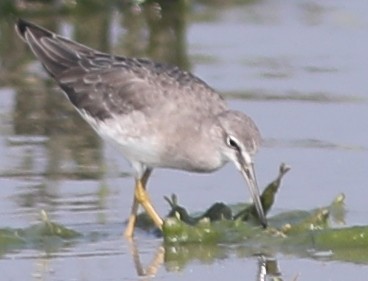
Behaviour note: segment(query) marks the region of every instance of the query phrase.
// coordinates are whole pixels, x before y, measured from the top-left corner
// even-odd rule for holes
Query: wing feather
[[[119,57],[97,51],[78,43],[65,38],[36,25],[20,19],[16,26],[19,35],[26,41],[45,68],[61,87],[76,108],[87,113],[94,118],[102,120],[118,115],[127,114],[135,110],[140,110],[149,115],[153,112],[167,116],[171,114],[189,114],[196,110],[212,114],[223,111],[226,106],[222,97],[218,94],[203,81],[189,73],[178,68],[142,59]]]

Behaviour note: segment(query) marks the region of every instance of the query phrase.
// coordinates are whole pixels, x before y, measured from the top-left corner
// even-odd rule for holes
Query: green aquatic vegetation
[[[283,234],[289,235],[293,234],[302,233],[309,230],[323,229],[323,228],[327,227],[329,214],[327,208],[322,208],[322,209],[315,211],[310,212],[308,216],[307,216],[299,222],[293,224],[287,223],[280,229]]]
[[[0,255],[10,250],[19,248],[34,247],[41,247],[48,251],[55,249],[64,245],[64,242],[70,241],[70,240],[81,236],[81,234],[64,226],[51,221],[43,209],[41,212],[41,218],[40,222],[23,229],[16,229],[6,228],[0,229]]]
[[[168,219],[165,220],[163,228],[163,237],[166,242],[179,242],[183,243],[200,242],[210,243],[217,242],[239,242],[250,238],[256,235],[256,233],[262,234],[259,225],[260,225],[258,215],[254,204],[242,204],[235,207],[239,211],[234,215],[235,210],[223,203],[215,203],[207,210],[202,214],[195,216],[191,216],[184,207],[179,206],[177,197],[173,194],[170,199],[165,196],[165,200],[169,203],[171,210],[168,215]],[[291,169],[286,165],[281,163],[278,175],[275,180],[270,183],[265,189],[261,195],[261,201],[265,214],[269,212],[275,200],[276,193],[280,186],[282,178]]]
[[[204,212],[192,214],[183,207],[179,205],[177,196],[165,197],[171,209],[164,221],[162,234],[166,261],[183,264],[192,259],[217,259],[230,250],[218,249],[227,245],[236,245],[237,256],[260,254],[272,255],[280,252],[304,257],[325,258],[363,263],[368,263],[366,252],[368,245],[368,226],[340,227],[344,224],[346,211],[344,204],[345,196],[341,193],[329,204],[320,208],[307,211],[295,210],[274,215],[268,218],[269,225],[267,230],[260,226],[254,204],[238,204],[229,206],[220,202],[214,204]],[[83,234],[72,229],[51,221],[45,211],[41,211],[41,218],[39,222],[26,228],[20,229],[5,228],[0,230],[0,255],[16,249],[31,248],[43,249],[47,252],[52,252],[68,245]],[[261,195],[261,201],[267,215],[275,202],[276,194],[280,189],[282,179],[290,168],[282,163],[276,178],[266,187]],[[154,229],[153,224],[146,215],[142,214],[138,218],[137,225],[142,228],[148,230]],[[89,234],[84,234],[82,239],[89,239]],[[99,234],[96,239],[102,239]]]
[[[216,203],[202,214],[195,216],[191,216],[184,207],[179,206],[177,197],[173,194],[171,199],[165,197],[171,208],[163,228],[164,240],[170,242],[191,242],[195,241],[200,242],[213,242],[216,236],[217,242],[242,241],[250,238],[254,235],[261,236],[267,234],[285,237],[314,230],[323,229],[327,227],[331,212],[336,221],[341,221],[344,213],[344,195],[339,195],[329,206],[309,211],[295,211],[282,213],[268,219],[269,221],[269,226],[267,230],[263,231],[260,226],[257,212],[254,204],[244,204],[232,206],[228,206],[223,203]],[[276,195],[280,187],[282,179],[290,169],[287,165],[281,164],[279,170],[278,176],[265,188],[261,195],[261,202],[266,215],[269,212],[275,201]],[[204,239],[209,236],[211,239]]]
[[[169,248],[175,245],[189,245],[196,244],[207,245],[230,244],[237,243],[245,247],[248,253],[269,253],[280,252],[289,253],[300,256],[307,256],[315,258],[325,257],[342,260],[357,262],[367,262],[366,251],[368,244],[368,226],[334,227],[334,225],[340,226],[344,224],[345,218],[344,194],[339,194],[329,205],[308,211],[297,210],[278,214],[268,218],[269,226],[266,230],[259,225],[257,213],[253,205],[240,204],[232,206],[228,206],[223,203],[216,203],[203,213],[191,216],[185,208],[179,205],[177,197],[173,195],[171,199],[165,198],[169,203],[171,209],[163,227],[163,236],[165,245]],[[282,163],[277,177],[265,189],[261,196],[261,201],[267,215],[275,201],[276,193],[280,188],[282,178],[290,168]]]
[[[315,247],[319,249],[324,250],[335,249],[333,250],[341,249],[345,249],[362,248],[367,250],[368,242],[368,226],[354,226],[356,227],[351,227],[335,229],[327,229],[316,231],[313,235],[313,239]]]
[[[180,206],[177,197],[174,193],[171,198],[165,197],[165,199],[171,207],[171,209],[167,217],[171,218],[175,216],[178,220],[190,225],[195,225],[202,220],[206,218],[212,222],[222,220],[237,220],[246,221],[255,225],[259,225],[259,220],[257,211],[254,204],[243,204],[237,205],[234,209],[221,202],[214,203],[213,205],[202,214],[195,216],[190,216],[186,209]],[[290,170],[290,167],[284,164],[280,165],[279,173],[276,179],[267,186],[261,195],[261,202],[266,216],[273,204],[282,179],[286,173]],[[237,210],[239,211],[234,215],[232,214]]]
[[[22,247],[26,242],[19,234],[17,230],[12,229],[8,228],[3,228],[5,229],[0,229],[0,254],[5,251],[9,249],[20,247]]]
[[[71,229],[67,228],[62,225],[52,222],[50,220],[47,214],[43,209],[41,212],[41,222],[35,225],[31,226],[23,231],[24,236],[27,237],[32,238],[47,237],[51,237],[53,236],[58,237],[62,239],[72,239],[81,236],[81,234]]]

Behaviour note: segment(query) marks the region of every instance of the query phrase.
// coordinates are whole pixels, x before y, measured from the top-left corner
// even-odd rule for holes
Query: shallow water
[[[337,1],[254,1],[248,4],[215,6],[194,3],[186,14],[163,9],[163,20],[156,19],[158,8],[147,8],[144,13],[133,15],[128,10],[87,14],[76,12],[64,17],[41,16],[29,18],[52,29],[98,49],[111,50],[119,54],[146,56],[176,64],[189,69],[227,97],[232,107],[248,113],[257,123],[265,139],[264,146],[257,156],[256,169],[260,186],[264,186],[275,177],[281,161],[292,166],[278,195],[272,214],[287,210],[308,209],[326,205],[340,192],[346,193],[347,225],[367,225],[366,178],[368,151],[368,95],[366,77],[368,72],[367,1]],[[52,220],[86,234],[85,237],[56,249],[34,248],[8,251],[0,256],[1,280],[122,280],[140,279],[136,251],[145,268],[156,256],[158,267],[151,267],[156,279],[169,280],[205,279],[220,280],[228,278],[258,280],[261,271],[260,260],[249,252],[239,250],[240,245],[224,245],[212,250],[198,244],[199,254],[190,248],[166,249],[166,255],[162,255],[162,241],[142,231],[137,232],[135,244],[122,239],[123,221],[128,217],[133,191],[129,165],[110,145],[101,141],[73,110],[14,33],[11,20],[1,19],[0,24],[0,117],[0,228],[26,227],[37,221],[41,210],[45,208]],[[248,199],[247,189],[240,175],[230,165],[212,175],[199,175],[167,170],[155,171],[150,182],[151,197],[160,214],[168,213],[168,205],[162,198],[174,192],[189,210],[203,210],[216,201],[234,203]],[[367,265],[334,261],[333,256],[318,259],[307,256],[298,257],[280,253],[275,255],[283,278],[287,280],[346,280],[350,275],[356,280],[366,279]],[[168,258],[171,251],[192,254],[192,259]]]

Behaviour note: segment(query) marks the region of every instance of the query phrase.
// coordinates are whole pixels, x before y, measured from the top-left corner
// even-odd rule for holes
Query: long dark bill
[[[247,164],[242,167],[241,172],[247,183],[255,206],[258,214],[261,225],[265,228],[267,227],[267,222],[262,205],[260,197],[260,193],[258,187],[258,186],[255,175],[253,162],[252,164],[247,165]]]

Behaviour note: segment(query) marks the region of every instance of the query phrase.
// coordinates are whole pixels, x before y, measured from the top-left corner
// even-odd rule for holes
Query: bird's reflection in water
[[[164,243],[159,245],[154,252],[151,260],[147,265],[143,265],[141,260],[139,248],[136,240],[133,239],[128,241],[130,250],[134,263],[135,268],[138,276],[142,277],[146,277],[149,279],[155,277],[161,266],[164,265],[165,269],[170,272],[181,271],[189,264],[195,260],[203,262],[205,264],[228,258],[233,250],[226,246],[214,245],[189,244],[187,245],[165,245]],[[258,266],[255,281],[262,281],[273,280],[282,281],[283,279],[279,267],[277,259],[271,256],[258,255]]]
[[[148,265],[143,265],[140,256],[139,249],[137,243],[134,239],[129,239],[128,241],[130,250],[134,263],[135,268],[138,276],[143,277],[155,277],[158,270],[164,262],[165,249],[162,245],[158,246],[154,253],[152,258]]]
[[[282,281],[283,279],[279,268],[277,259],[276,259],[272,257],[268,257],[261,255],[258,259],[258,268],[257,281],[268,281],[266,280]]]

